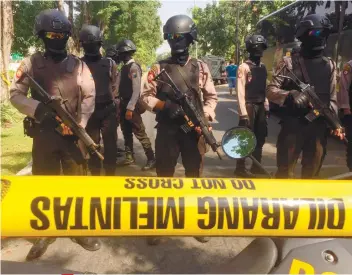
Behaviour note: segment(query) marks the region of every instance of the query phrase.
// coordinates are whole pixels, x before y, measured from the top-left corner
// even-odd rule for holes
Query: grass
[[[1,175],[13,175],[26,166],[31,159],[32,139],[26,136],[24,136],[22,120],[23,120],[24,116],[19,115],[17,110],[14,110],[12,106],[5,105],[1,105]]]

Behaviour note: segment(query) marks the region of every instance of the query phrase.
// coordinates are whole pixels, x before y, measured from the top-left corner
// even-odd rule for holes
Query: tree
[[[261,16],[268,14],[292,2],[280,0],[272,1],[229,1],[221,0],[217,3],[208,4],[204,9],[198,8],[197,7],[192,10],[193,17],[198,29],[199,41],[199,48],[205,53],[223,56],[228,59],[234,58],[236,22],[235,17],[237,11],[239,11],[238,34],[242,55],[245,53],[244,46],[245,38],[251,33],[255,32],[256,25]]]
[[[1,52],[0,59],[0,69],[1,79],[5,78],[8,82],[9,76],[8,71],[8,67],[10,59],[11,49],[14,33],[12,3],[11,1],[0,1],[0,30],[1,28],[0,41]],[[5,101],[8,97],[8,93],[9,89],[6,82],[0,79],[0,87],[1,91],[0,98],[1,102]]]

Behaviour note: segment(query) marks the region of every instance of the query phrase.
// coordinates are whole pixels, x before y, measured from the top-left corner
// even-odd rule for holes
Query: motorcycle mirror
[[[251,155],[254,150],[256,146],[257,142],[255,135],[250,129],[243,127],[233,127],[225,132],[222,139],[221,143],[222,149],[229,158],[236,159],[242,159],[247,157]]]

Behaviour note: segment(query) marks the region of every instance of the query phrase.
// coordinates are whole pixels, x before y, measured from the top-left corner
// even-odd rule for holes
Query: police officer
[[[116,109],[114,99],[117,94],[116,80],[117,78],[117,67],[115,62],[110,58],[102,57],[100,50],[102,43],[102,33],[98,27],[93,25],[84,25],[80,31],[79,36],[79,40],[84,50],[84,56],[82,59],[88,66],[92,74],[95,84],[96,91],[95,110],[87,124],[87,131],[96,144],[100,144],[100,137],[102,136],[104,147],[104,159],[103,164],[106,175],[110,176],[115,175],[116,166],[117,144],[117,126]],[[95,155],[89,159],[88,165],[92,175],[100,175],[101,169],[101,160]]]
[[[140,65],[131,57],[136,51],[136,47],[131,40],[124,39],[118,43],[116,47],[119,58],[124,63],[118,78],[118,92],[120,100],[120,116],[121,128],[124,136],[125,144],[125,160],[117,164],[120,165],[129,165],[134,163],[135,161],[133,153],[133,133],[140,142],[145,152],[147,159],[147,164],[141,169],[145,171],[155,168],[155,158],[151,143],[146,133],[144,124],[142,120],[141,113],[145,112],[144,105],[140,100],[141,84],[142,71]]]
[[[297,90],[297,86],[291,81],[275,75],[267,88],[267,96],[269,100],[285,108],[285,115],[281,122],[281,130],[278,137],[277,144],[277,160],[278,170],[276,174],[276,178],[292,178],[294,175],[294,169],[300,154],[303,150],[302,163],[302,178],[312,178],[318,176],[321,167],[326,153],[327,135],[328,131],[324,118],[320,117],[310,122],[304,117],[310,110],[308,99],[304,94]],[[277,67],[276,74],[293,77],[292,72],[303,82],[311,84],[315,89],[316,94],[325,104],[329,105],[337,112],[335,83],[336,85],[336,76],[335,63],[329,58],[323,57],[323,52],[332,26],[328,18],[315,14],[311,14],[302,19],[296,30],[296,37],[302,42],[300,51],[290,57],[284,57]],[[335,133],[337,136],[341,133]]]
[[[265,66],[261,61],[261,57],[263,56],[263,52],[267,47],[267,43],[264,37],[260,35],[251,35],[245,40],[246,49],[249,53],[249,59],[240,65],[238,70],[236,90],[238,102],[238,112],[240,117],[239,122],[239,126],[243,126],[252,129],[255,134],[257,141],[256,147],[253,153],[253,157],[255,157],[258,162],[261,162],[262,154],[262,150],[267,134],[267,123],[266,119],[269,114],[269,105],[266,96],[266,85],[267,71]],[[242,177],[253,177],[253,174],[260,173],[259,167],[252,165],[250,172],[245,169],[245,160],[238,160],[235,172],[236,175]]]
[[[347,154],[347,166],[352,173],[352,116],[351,112],[352,106],[352,60],[351,60],[344,65],[340,78],[339,92],[337,94],[337,99],[339,108],[342,109],[343,121],[344,126],[346,130],[346,138],[348,139]]]
[[[156,75],[160,73],[161,69],[165,69],[178,87],[189,96],[194,103],[200,113],[209,121],[213,121],[215,117],[215,108],[217,104],[217,95],[209,68],[205,63],[200,60],[190,57],[189,52],[189,47],[197,38],[197,31],[196,26],[190,17],[183,15],[177,15],[168,19],[163,28],[164,35],[164,39],[167,40],[171,48],[171,57],[165,60],[160,61],[153,65],[146,78],[142,88],[141,97],[148,106],[148,110],[156,113],[157,129],[157,134],[155,143],[156,153],[156,171],[158,177],[173,177],[179,154],[181,154],[186,177],[199,177],[201,174],[204,152],[205,154],[204,139],[200,135],[199,129],[186,133],[179,128],[184,122],[183,115],[179,105],[173,101],[169,86],[153,80]],[[153,244],[158,242],[159,238],[151,238],[148,243]],[[198,241],[203,242],[208,241],[208,238],[197,238]],[[200,95],[203,94],[204,107]],[[168,82],[163,76],[161,80]]]
[[[60,175],[60,165],[65,175],[84,175],[84,168],[85,160],[71,131],[68,127],[62,124],[62,129],[59,134],[55,129],[58,125],[58,120],[52,110],[41,102],[42,97],[31,87],[31,97],[27,97],[30,84],[29,79],[22,73],[27,72],[33,78],[52,96],[59,96],[67,100],[63,106],[79,123],[82,127],[86,127],[88,121],[94,110],[95,98],[95,90],[94,83],[88,67],[79,58],[67,54],[66,47],[67,41],[71,33],[71,24],[64,14],[57,10],[44,10],[35,18],[34,34],[44,41],[45,53],[37,52],[24,60],[17,71],[10,89],[10,100],[14,107],[27,116],[25,130],[33,139],[32,156],[32,175]],[[50,244],[56,240],[53,238],[40,238],[35,242],[27,256],[27,260],[32,260],[43,255]],[[86,249],[92,251],[100,248],[100,243],[92,238],[74,238],[73,240]]]

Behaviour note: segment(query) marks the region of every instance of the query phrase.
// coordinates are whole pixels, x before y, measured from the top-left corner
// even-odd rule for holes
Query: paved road
[[[50,264],[67,269],[83,272],[88,271],[102,274],[127,273],[205,273],[209,267],[226,262],[242,250],[250,242],[250,238],[224,238],[220,237],[212,238],[210,242],[202,244],[190,237],[185,238],[170,238],[167,242],[155,247],[148,246],[143,238],[102,238],[103,246],[99,252],[89,252],[84,250],[79,246],[68,239],[60,239],[50,246],[47,252],[38,262],[45,264]],[[225,130],[237,125],[238,117],[235,105],[235,98],[228,95],[226,87],[217,87],[219,94],[219,103],[216,111],[217,117],[213,127],[216,138],[220,140]],[[345,155],[343,145],[335,140],[331,139],[328,146],[328,154],[323,166],[322,175],[333,175],[348,171],[345,165]],[[233,177],[234,161],[227,159],[219,160],[214,152],[208,152],[205,161],[204,176],[219,177]],[[1,252],[2,260],[24,261],[31,246],[31,240],[21,239],[3,240],[3,248]],[[269,121],[269,136],[264,148],[263,163],[268,170],[275,171],[275,142],[279,130],[277,118],[271,117]],[[137,164],[118,170],[118,175],[146,175],[140,169],[146,160],[140,145],[135,139]],[[154,116],[149,113],[144,113],[144,121],[149,135],[154,142],[156,133],[154,128],[155,124]],[[183,176],[184,172],[179,160],[176,176]],[[149,176],[155,176],[155,172],[149,172]]]

